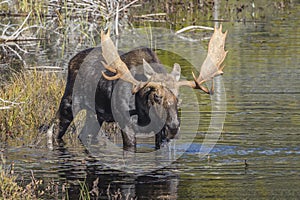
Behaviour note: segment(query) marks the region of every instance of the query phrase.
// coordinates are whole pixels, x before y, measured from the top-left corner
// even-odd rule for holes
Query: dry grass
[[[26,71],[25,72],[12,75],[8,82],[0,88],[0,130],[0,136],[2,141],[10,141],[12,140],[17,141],[21,139],[26,143],[30,143],[37,135],[39,127],[44,124],[48,124],[55,115],[65,84],[63,79],[59,78],[57,74],[48,72]]]
[[[0,199],[10,200],[15,199],[33,200],[42,199],[56,199],[60,196],[65,199],[68,200],[67,187],[68,185],[65,183],[60,186],[57,182],[51,181],[47,183],[40,179],[36,179],[32,170],[30,180],[25,182],[21,176],[14,173],[14,163],[9,164],[11,165],[6,165],[6,161],[2,153],[0,153],[1,157],[0,162]],[[61,189],[57,188],[61,187]]]
[[[1,199],[28,199],[28,200],[32,199],[36,199],[36,198],[26,191],[26,189],[22,187],[18,184],[16,180],[16,176],[10,175],[6,173],[2,170],[0,170],[0,182],[1,180],[0,189],[0,195]]]

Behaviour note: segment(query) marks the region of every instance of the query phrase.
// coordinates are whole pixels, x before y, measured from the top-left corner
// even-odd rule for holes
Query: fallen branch
[[[134,16],[134,18],[147,18],[154,17],[165,16],[168,14],[164,13],[153,13],[149,14],[145,14],[137,16]]]
[[[21,25],[11,36],[12,38],[16,38],[21,34],[19,33],[23,32],[23,27],[29,18],[30,14],[31,16],[32,11],[31,10]]]
[[[65,70],[64,68],[57,66],[35,66],[33,67],[24,67],[28,70],[32,70],[38,72],[43,72],[41,73],[47,72],[56,73],[60,73]]]
[[[139,0],[135,0],[131,2],[120,9],[117,9],[119,10],[112,12],[110,15],[109,13],[108,19],[113,16],[116,15],[117,12],[120,12],[129,7],[138,1]]]
[[[27,27],[22,29],[17,32],[19,33],[13,33],[13,35],[9,36],[4,35],[4,32],[0,38],[0,42],[3,43],[11,42],[26,41],[32,41],[45,40],[45,38],[41,38],[27,37],[19,37],[20,34],[25,31],[32,28],[44,28],[40,26],[29,26],[31,27]],[[16,34],[18,35],[15,35]]]
[[[25,69],[32,70],[43,70],[45,69],[48,70],[46,69],[51,70],[62,70],[64,69],[58,66],[37,66],[35,67],[28,67]]]
[[[9,49],[11,51],[22,61],[24,66],[27,66],[26,62],[21,56],[18,52],[8,45],[6,45],[1,47],[5,48],[3,47],[5,47]],[[17,47],[18,49],[18,44]],[[20,47],[19,49],[21,49]]]
[[[22,38],[24,37],[20,38],[11,38],[11,39],[8,37],[0,37],[0,43],[15,42],[25,42],[38,41],[47,40],[44,38]]]
[[[6,110],[11,109],[11,106],[2,106],[4,107],[0,107],[0,110]]]
[[[0,101],[1,101],[5,104],[11,104],[7,106],[5,105],[0,107],[0,110],[7,110],[12,108],[16,105],[19,105],[24,103],[26,102],[15,102],[7,100],[5,100],[1,98],[0,97]]]
[[[183,28],[175,32],[175,34],[179,34],[185,32],[189,30],[198,29],[208,30],[212,30],[213,32],[214,28],[210,27],[202,26],[189,26],[184,28]]]
[[[9,107],[15,105],[19,105],[24,103],[26,102],[15,102],[7,100],[5,100],[1,98],[0,97],[0,101],[4,102],[2,103],[8,103],[12,105],[8,106],[3,106],[5,107]],[[3,108],[2,106],[1,108]]]
[[[9,1],[8,0],[0,2],[0,5],[5,3],[9,3]]]

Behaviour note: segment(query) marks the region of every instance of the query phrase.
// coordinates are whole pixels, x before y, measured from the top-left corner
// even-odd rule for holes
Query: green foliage
[[[92,199],[90,197],[90,193],[87,185],[85,181],[83,182],[79,182],[80,188],[80,192],[79,199],[82,200],[88,200]]]

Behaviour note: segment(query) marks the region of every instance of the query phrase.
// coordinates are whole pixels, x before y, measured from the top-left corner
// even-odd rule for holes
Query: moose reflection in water
[[[167,170],[156,171],[149,174],[136,177],[124,172],[107,170],[104,169],[98,164],[89,163],[89,165],[82,164],[70,165],[74,160],[63,166],[61,172],[61,178],[65,180],[73,186],[68,191],[68,195],[69,199],[79,199],[81,187],[77,179],[84,181],[89,194],[92,199],[176,199],[177,197],[179,180],[179,175],[175,173],[170,172]]]
[[[212,80],[216,76],[223,74],[221,65],[225,58],[227,53],[224,49],[227,32],[222,33],[222,26],[216,27],[209,44],[207,57],[201,67],[200,75],[197,78],[193,73],[194,81],[179,81],[181,70],[180,65],[175,63],[171,73],[167,73],[164,67],[160,62],[155,53],[150,48],[139,48],[131,51],[120,56],[109,35],[109,31],[101,33],[101,48],[94,48],[85,50],[79,53],[71,59],[68,68],[68,75],[66,88],[63,96],[54,122],[49,130],[56,139],[61,140],[74,117],[72,111],[72,103],[74,107],[74,88],[75,80],[79,77],[86,76],[86,80],[92,79],[96,76],[97,83],[90,83],[91,87],[84,87],[80,90],[86,90],[86,93],[92,93],[95,95],[94,102],[84,101],[85,106],[80,108],[93,110],[94,115],[96,115],[100,127],[105,122],[112,122],[117,121],[121,129],[124,149],[135,150],[136,142],[136,138],[138,134],[155,134],[155,145],[158,150],[165,143],[174,138],[178,132],[180,127],[180,121],[178,113],[178,91],[180,86],[187,86],[195,89],[199,89],[209,94],[213,94],[213,84],[210,90],[202,85],[207,81]],[[112,99],[113,92],[119,81],[124,81],[117,103],[119,109],[114,109],[114,103]],[[87,116],[85,127],[83,129],[94,133],[100,130],[92,130],[93,124],[88,124],[92,116]],[[84,65],[88,65],[87,72],[78,75],[80,68]],[[95,90],[89,90],[95,85],[97,86]],[[120,120],[115,120],[117,114]],[[132,119],[136,117],[136,122]]]

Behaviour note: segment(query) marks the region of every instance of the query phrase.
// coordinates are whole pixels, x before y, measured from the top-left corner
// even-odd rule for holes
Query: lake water
[[[101,199],[107,199],[107,187],[112,195],[119,190],[123,197],[128,196],[139,199],[296,199],[300,198],[300,92],[300,2],[295,1],[291,7],[271,13],[262,20],[233,20],[229,18],[223,22],[223,29],[229,31],[226,43],[226,48],[229,52],[225,62],[224,76],[218,80],[217,86],[222,87],[225,92],[219,102],[226,107],[226,111],[222,110],[226,115],[222,131],[213,149],[206,156],[199,156],[198,152],[203,144],[212,117],[211,106],[216,99],[211,100],[209,96],[198,92],[193,92],[199,101],[187,103],[187,108],[182,111],[187,126],[194,126],[193,119],[200,118],[198,130],[193,142],[184,153],[178,144],[177,153],[181,155],[176,161],[166,167],[141,176],[131,175],[123,172],[112,170],[99,161],[90,157],[83,147],[79,148],[68,145],[57,147],[52,151],[44,147],[6,147],[4,153],[7,158],[7,162],[15,161],[15,172],[20,174],[24,177],[30,177],[30,169],[34,172],[36,178],[70,184],[70,199],[78,197],[79,180],[85,181],[90,189],[93,185],[93,181],[99,178],[99,188]],[[47,65],[55,65],[65,67],[69,58],[81,49],[92,44],[88,42],[75,48],[71,44],[62,56],[60,48],[54,49],[55,40],[51,38],[50,46],[42,47],[46,54],[29,59],[28,64],[45,65],[43,56],[47,57]],[[185,61],[166,54],[163,50],[157,52],[163,62],[170,65],[175,61],[184,63]],[[183,75],[191,79],[191,65],[183,69]],[[186,36],[195,38],[199,35],[203,36],[202,32],[196,32]],[[198,41],[205,52],[207,40]],[[213,21],[204,21],[203,23],[213,26]],[[189,134],[189,130],[185,128],[182,134]],[[195,103],[199,108],[199,112],[194,110]],[[182,100],[189,99],[188,93]],[[200,54],[199,59],[203,60],[204,56]],[[183,94],[191,91],[184,89]],[[56,55],[62,59],[56,60]]]

